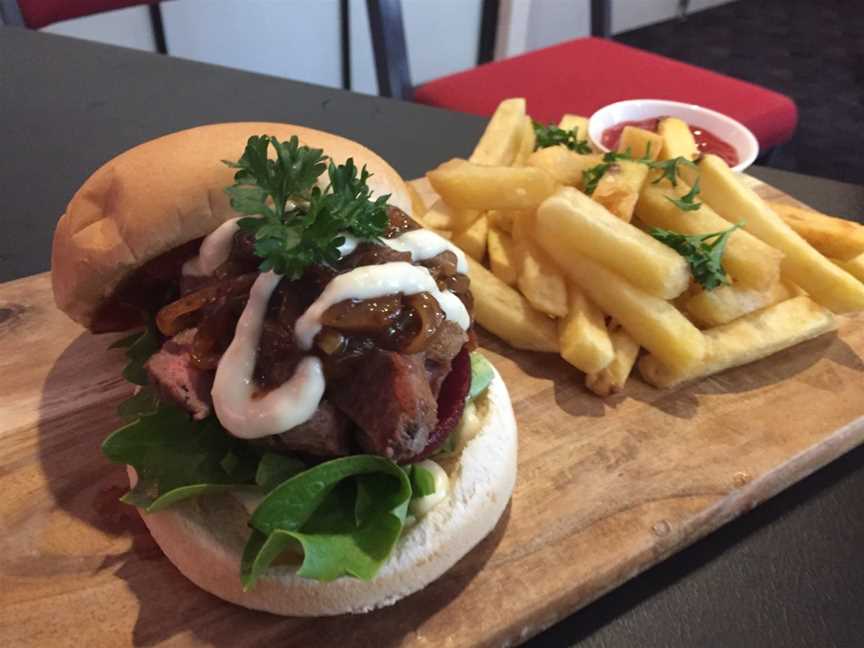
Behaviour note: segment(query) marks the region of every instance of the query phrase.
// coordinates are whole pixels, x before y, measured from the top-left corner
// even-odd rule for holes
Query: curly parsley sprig
[[[259,267],[263,271],[272,270],[293,280],[299,278],[308,266],[315,264],[333,264],[341,258],[339,248],[345,241],[345,232],[362,239],[374,240],[383,235],[388,222],[387,211],[388,194],[372,199],[372,192],[367,183],[371,175],[365,166],[359,171],[350,157],[344,164],[337,165],[327,159],[322,150],[301,145],[296,135],[286,142],[280,142],[275,136],[250,136],[243,154],[237,162],[223,161],[227,165],[238,170],[234,176],[235,184],[226,189],[235,210],[250,217],[239,220],[240,228],[255,234],[255,254],[263,260]],[[318,178],[327,170],[329,185],[323,191],[317,184]],[[267,156],[270,145],[276,150],[275,160]]]
[[[589,142],[585,139],[578,139],[578,129],[566,130],[560,128],[553,124],[545,125],[539,122],[532,120],[532,124],[535,134],[535,150],[553,146],[562,145],[580,154],[588,154],[592,152]]]
[[[694,277],[705,290],[712,290],[720,285],[729,283],[727,275],[722,265],[722,257],[731,234],[736,230],[742,227],[744,223],[737,223],[727,230],[705,234],[691,235],[685,235],[660,228],[652,228],[649,233],[657,240],[672,248],[686,259]]]

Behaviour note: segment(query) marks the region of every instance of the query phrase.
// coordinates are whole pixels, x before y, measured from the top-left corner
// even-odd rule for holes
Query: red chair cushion
[[[155,4],[160,0],[21,0],[17,0],[25,23],[30,29],[38,29],[60,21],[91,15],[142,4]]]
[[[543,122],[557,122],[564,113],[573,113],[588,116],[603,106],[620,100],[640,98],[665,99],[695,103],[731,116],[751,129],[764,150],[788,140],[794,132],[797,122],[797,107],[790,98],[762,87],[608,40],[596,38],[583,38],[496,62],[428,82],[415,90],[415,100],[422,103],[484,116],[491,115],[500,101],[513,96],[525,96],[531,116]]]

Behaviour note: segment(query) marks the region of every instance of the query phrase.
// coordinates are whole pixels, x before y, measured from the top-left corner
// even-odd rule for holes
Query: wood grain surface
[[[508,383],[519,425],[520,451],[517,487],[511,505],[495,531],[441,580],[392,607],[363,616],[310,620],[280,618],[235,607],[196,589],[173,568],[150,538],[136,511],[116,500],[126,490],[125,471],[101,458],[98,445],[117,424],[114,407],[131,389],[120,377],[123,352],[105,350],[115,336],[91,336],[54,309],[48,275],[39,275],[0,286],[0,646],[216,645],[466,646],[515,644],[534,634],[822,466],[864,440],[864,342],[863,317],[843,318],[838,335],[825,336],[760,362],[682,388],[660,392],[632,379],[623,393],[603,401],[583,391],[583,376],[554,355],[514,351],[490,336],[481,336],[482,347]]]

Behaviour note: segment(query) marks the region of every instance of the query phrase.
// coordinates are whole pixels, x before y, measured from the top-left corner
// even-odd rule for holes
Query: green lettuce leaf
[[[263,455],[258,465],[255,478],[255,482],[267,492],[272,491],[278,485],[299,473],[303,472],[306,468],[305,464],[299,459],[289,456],[272,453],[267,452]]]
[[[241,572],[244,588],[250,589],[261,574],[288,547],[302,548],[303,560],[298,572],[300,576],[327,581],[346,575],[366,580],[372,579],[389,556],[401,533],[412,491],[406,472],[394,463],[382,457],[369,455],[355,455],[322,463],[293,477],[270,492],[255,510],[250,521],[253,532],[245,548],[241,564]]]
[[[485,391],[491,383],[494,376],[494,371],[491,364],[485,358],[483,355],[477,352],[470,353],[471,377],[471,382],[470,389],[467,400],[472,401]]]
[[[154,412],[144,414],[112,433],[102,444],[102,453],[114,463],[133,465],[138,475],[138,483],[122,500],[150,512],[162,509],[180,500],[211,492],[223,491],[236,486],[253,485],[259,457],[250,444],[228,435],[213,417],[200,422],[192,420],[187,413],[177,407],[162,404]]]

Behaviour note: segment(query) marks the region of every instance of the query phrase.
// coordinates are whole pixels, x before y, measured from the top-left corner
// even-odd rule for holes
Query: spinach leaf
[[[250,589],[261,574],[279,554],[292,546],[302,548],[303,562],[297,574],[309,578],[328,581],[347,574],[365,580],[372,579],[389,556],[401,533],[412,491],[408,476],[398,465],[382,457],[367,455],[355,455],[322,463],[289,479],[270,492],[256,509],[250,521],[253,532],[245,548],[241,564],[241,571],[244,588]]]

